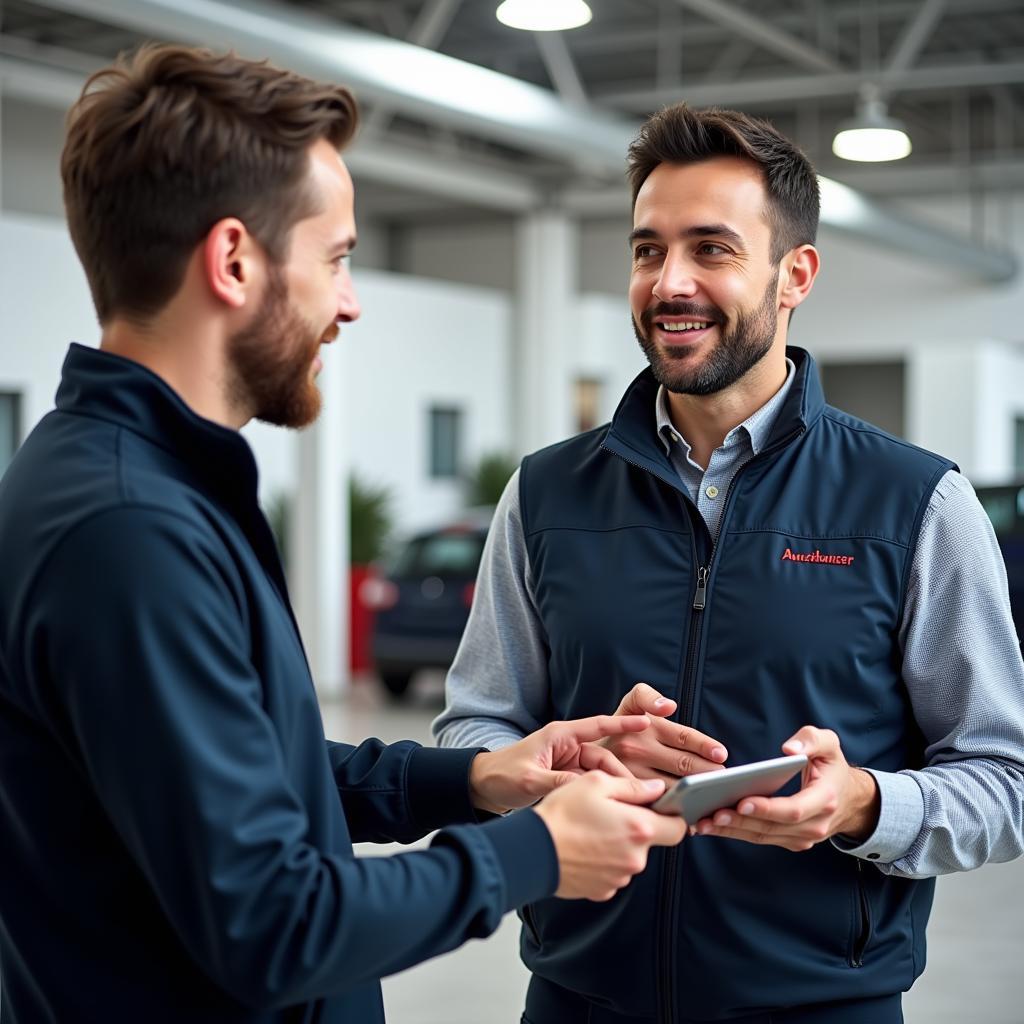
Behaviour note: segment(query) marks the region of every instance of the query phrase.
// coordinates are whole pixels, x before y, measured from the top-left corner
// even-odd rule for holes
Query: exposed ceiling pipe
[[[635,121],[597,110],[581,113],[546,89],[403,42],[366,32],[291,8],[250,2],[243,8],[218,0],[45,0],[44,6],[133,30],[143,35],[220,48],[233,48],[252,57],[264,57],[314,76],[345,83],[360,95],[433,122],[551,155],[604,174],[622,175],[626,150],[638,127]],[[983,247],[971,240],[883,210],[867,198],[856,193],[856,204],[834,198],[847,192],[825,189],[822,222],[908,252],[920,259],[942,263],[968,275],[995,282],[1010,280],[1017,274],[1017,261],[1009,254]],[[356,159],[358,141],[350,154]]]

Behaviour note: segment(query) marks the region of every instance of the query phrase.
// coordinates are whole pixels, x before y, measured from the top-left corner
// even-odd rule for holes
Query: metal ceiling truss
[[[465,133],[560,163],[562,184],[570,189],[588,179],[621,181],[626,151],[639,122],[607,108],[609,100],[640,111],[681,97],[678,85],[602,98],[601,108],[564,36],[552,43],[537,37],[531,42],[557,92],[438,53],[414,43],[360,30],[292,4],[248,2],[241,6],[221,0],[45,0],[44,7],[144,36],[235,49],[329,80],[343,81],[382,112],[370,118],[385,126],[393,115],[425,122],[445,131]],[[667,0],[680,10],[713,19],[755,49],[813,71],[804,74],[684,87],[681,95],[696,105],[756,106],[769,95],[780,101],[855,94],[865,76],[818,46],[753,14],[734,0]],[[508,211],[532,208],[551,196],[551,184],[530,177],[528,173],[408,150],[390,134],[386,145],[377,132],[356,143],[347,157],[354,170],[413,188]],[[823,222],[989,280],[1006,280],[1017,272],[1012,257],[880,208],[863,196],[838,191],[827,183]],[[901,28],[887,49],[885,88],[907,91],[971,84],[1010,90],[998,106],[1003,116],[1016,117],[1014,85],[1024,80],[1024,62],[956,67],[916,66],[945,9],[958,8],[957,0],[922,0],[906,6]],[[375,9],[407,37],[434,44],[457,37],[452,19],[481,5],[433,0],[419,5],[363,4],[368,18]],[[0,67],[7,88],[39,88],[40,64],[9,55]],[[837,10],[820,2],[805,7],[825,13],[814,21],[826,32]],[[1001,158],[1012,156],[1013,127],[1000,129]],[[745,50],[736,47],[731,56],[713,55],[719,68],[744,61]],[[667,78],[672,63],[665,53],[660,74]],[[617,199],[609,209],[620,209],[624,184]],[[357,4],[351,0],[343,8],[354,11]]]

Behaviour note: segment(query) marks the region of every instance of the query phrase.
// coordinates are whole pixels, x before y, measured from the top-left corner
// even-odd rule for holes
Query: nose
[[[339,276],[337,300],[337,322],[342,323],[352,322],[358,319],[361,314],[361,308],[350,273],[346,267]]]
[[[691,298],[696,294],[698,287],[689,262],[682,254],[670,251],[663,261],[656,281],[652,290],[654,295],[661,301],[666,302],[681,298]]]

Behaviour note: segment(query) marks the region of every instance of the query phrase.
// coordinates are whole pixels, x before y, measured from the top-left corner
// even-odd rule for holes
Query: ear
[[[779,302],[781,308],[794,309],[804,301],[810,292],[820,266],[820,258],[817,250],[813,245],[807,244],[793,249],[783,258],[780,279]]]
[[[264,260],[262,249],[238,218],[225,218],[214,224],[205,237],[203,244],[202,261],[206,282],[213,296],[232,309],[241,309],[255,291],[263,269],[262,264]]]

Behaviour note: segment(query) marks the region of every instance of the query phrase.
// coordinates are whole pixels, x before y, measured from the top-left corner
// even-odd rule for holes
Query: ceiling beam
[[[763,48],[771,51],[809,70],[831,72],[840,70],[840,65],[831,57],[795,36],[777,27],[773,23],[734,6],[726,0],[678,0],[680,5],[700,14],[704,17],[744,36]]]
[[[440,44],[463,0],[429,0],[420,11],[408,33],[406,41],[413,45],[433,49]],[[369,115],[363,120],[362,131],[368,136],[375,136],[384,132],[395,113],[394,108],[383,105],[378,105],[372,109]]]
[[[944,12],[947,0],[923,0],[917,13],[908,22],[904,30],[895,44],[880,76],[883,83],[887,85],[891,77],[898,75],[910,68],[916,61]]]
[[[608,175],[622,175],[626,151],[638,128],[637,122],[609,113],[576,111],[548,91],[405,43],[372,35],[266,3],[238,8],[216,0],[48,0],[48,6],[107,21],[154,36],[215,47],[230,47],[257,57],[266,57],[310,75],[345,83],[381,102],[392,103],[404,113],[444,127],[466,129],[486,138],[510,141],[529,151],[557,155],[561,160]],[[918,259],[942,261],[959,267],[960,271],[998,282],[1016,274],[1016,263],[1010,256],[986,248],[960,236],[879,210],[865,197],[836,191],[823,207],[823,221],[854,232],[861,223],[864,236],[913,254]],[[419,180],[420,162],[403,149],[398,157],[410,179],[410,189]],[[356,166],[359,140],[345,156]]]
[[[635,131],[635,123],[611,112],[592,111],[584,118],[548,89],[394,39],[370,33],[291,7],[253,0],[242,7],[220,0],[45,0],[45,6],[110,23],[155,37],[217,48],[230,48],[254,58],[267,58],[325,80],[346,82],[361,100],[391,105],[404,114],[447,127],[475,132],[508,144],[571,160],[577,167],[608,172],[610,153],[616,153],[615,169],[620,171],[626,149]]]
[[[627,89],[602,92],[593,96],[595,102],[636,111],[649,111],[683,99],[697,107],[718,106],[753,108],[805,99],[809,96],[818,98],[856,96],[865,82],[872,76],[858,70],[826,74],[781,76],[733,81],[685,83],[677,89]],[[1024,60],[1015,62],[914,67],[893,74],[886,79],[887,87],[902,93],[1019,84],[1024,83]]]
[[[361,136],[357,144],[345,152],[345,162],[355,177],[365,176],[376,183],[414,191],[450,201],[508,213],[521,213],[536,209],[544,203],[545,194],[526,177],[486,162],[464,157],[442,157],[423,145],[377,140],[365,140]],[[66,110],[78,99],[89,70],[61,70],[19,57],[0,54],[0,95]]]
[[[536,43],[549,76],[557,92],[569,105],[585,109],[588,105],[587,95],[562,33],[558,32],[533,32]]]
[[[710,46],[720,47],[737,35],[735,31],[719,23],[698,23],[692,18],[681,24],[668,22],[646,27],[634,20],[610,21],[605,27],[599,28],[592,22],[587,31],[573,38],[573,51],[577,56],[649,48],[652,52],[662,44],[688,49]],[[857,0],[852,4],[832,5],[822,8],[822,16],[830,27],[823,39],[821,28],[816,26],[815,34],[820,52],[836,56],[844,49],[851,59],[860,54],[856,44],[852,41],[862,16],[862,0]],[[464,49],[465,58],[483,64],[490,64],[502,57],[525,59],[532,55],[532,41],[527,38],[496,41],[490,37]],[[947,0],[944,12],[949,16],[981,16],[1006,12],[1019,12],[1021,0]],[[878,12],[880,23],[902,25],[917,14],[921,0],[885,0]],[[770,24],[791,34],[812,23],[805,12],[793,10],[773,14]],[[828,37],[834,31],[840,46],[831,45]],[[672,4],[685,14],[678,0],[671,0]]]

